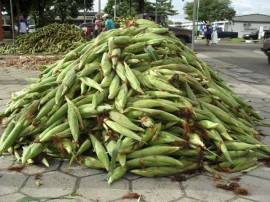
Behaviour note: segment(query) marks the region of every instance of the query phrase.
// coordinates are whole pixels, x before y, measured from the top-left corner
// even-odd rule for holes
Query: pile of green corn
[[[53,54],[66,52],[69,50],[71,50],[75,43],[85,42],[86,38],[85,37],[85,31],[79,29],[72,25],[67,24],[63,24],[53,23],[42,28],[38,28],[36,32],[33,32],[18,36],[15,41],[14,45],[13,47],[13,43],[8,43],[0,48],[0,54],[10,54],[14,52],[14,47],[17,54],[32,54],[36,53],[49,54]]]
[[[103,32],[95,39],[78,47],[67,54],[60,60],[43,68],[39,79],[21,91],[13,94],[8,106],[1,116],[3,124],[6,128],[0,139],[0,154],[8,151],[13,153],[20,162],[25,163],[42,162],[47,166],[49,157],[70,159],[70,165],[74,162],[93,168],[108,170],[107,180],[109,184],[119,179],[128,171],[145,177],[166,176],[191,170],[202,169],[212,172],[224,171],[229,172],[248,171],[256,167],[260,159],[269,159],[270,149],[257,139],[258,133],[254,128],[254,124],[260,120],[259,114],[244,100],[234,93],[218,75],[203,62],[199,60],[191,50],[180,42],[172,33],[150,21],[140,19],[127,23],[128,27]]]

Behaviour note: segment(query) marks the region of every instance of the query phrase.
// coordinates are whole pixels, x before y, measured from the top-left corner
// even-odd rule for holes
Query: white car
[[[28,30],[28,32],[35,32],[36,30],[36,29],[35,25],[29,25]]]

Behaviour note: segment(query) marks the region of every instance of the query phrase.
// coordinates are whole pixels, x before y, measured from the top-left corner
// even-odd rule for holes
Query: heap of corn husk
[[[127,27],[103,32],[95,39],[79,46],[67,54],[60,60],[43,68],[38,80],[19,92],[14,93],[6,109],[2,114],[2,123],[6,128],[0,139],[0,154],[7,151],[12,152],[22,164],[41,161],[48,166],[48,157],[53,157],[69,159],[71,164],[75,161],[83,165],[108,171],[107,179],[109,184],[119,179],[128,171],[145,177],[166,176],[191,170],[202,169],[215,173],[219,171],[233,172],[248,171],[258,166],[258,160],[269,159],[270,149],[258,140],[258,133],[253,127],[261,117],[249,104],[230,89],[222,78],[197,57],[189,48],[185,46],[171,33],[166,29],[150,21],[140,19],[128,22]]]
[[[53,54],[66,52],[74,48],[74,44],[81,43],[86,41],[85,31],[79,29],[73,25],[53,23],[49,25],[39,28],[34,32],[29,33],[17,36],[14,45],[14,47],[12,42],[6,44],[0,48],[0,54],[14,54],[14,50],[16,54],[35,54],[39,53],[46,54]]]
[[[0,67],[13,67],[27,69],[34,70],[38,70],[38,67],[39,69],[41,65],[48,65],[62,58],[63,57],[59,55],[43,56],[37,56],[29,55],[25,56],[26,55],[18,57],[17,56],[13,57],[9,57],[5,58],[2,60],[0,60]]]

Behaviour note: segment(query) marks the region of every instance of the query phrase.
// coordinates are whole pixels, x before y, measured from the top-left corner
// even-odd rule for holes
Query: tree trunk
[[[144,12],[144,2],[145,4],[144,0],[138,0],[138,4],[137,13],[143,14]]]
[[[42,1],[38,1],[38,27],[43,27],[45,25],[44,16],[44,5]]]
[[[3,41],[3,33],[2,20],[1,6],[1,1],[0,4],[0,42]]]
[[[19,16],[21,15],[20,10],[20,5],[19,0],[15,0],[15,7],[16,11],[14,17],[13,15],[14,19],[14,24],[17,24],[15,22],[15,18],[17,20],[18,32],[19,34],[20,26],[20,20]]]

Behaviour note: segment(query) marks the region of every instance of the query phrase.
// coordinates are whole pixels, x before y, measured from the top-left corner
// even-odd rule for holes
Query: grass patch
[[[229,42],[240,43],[245,42],[245,39],[241,38],[231,38],[233,39],[228,38],[224,38],[219,41],[225,42]]]

